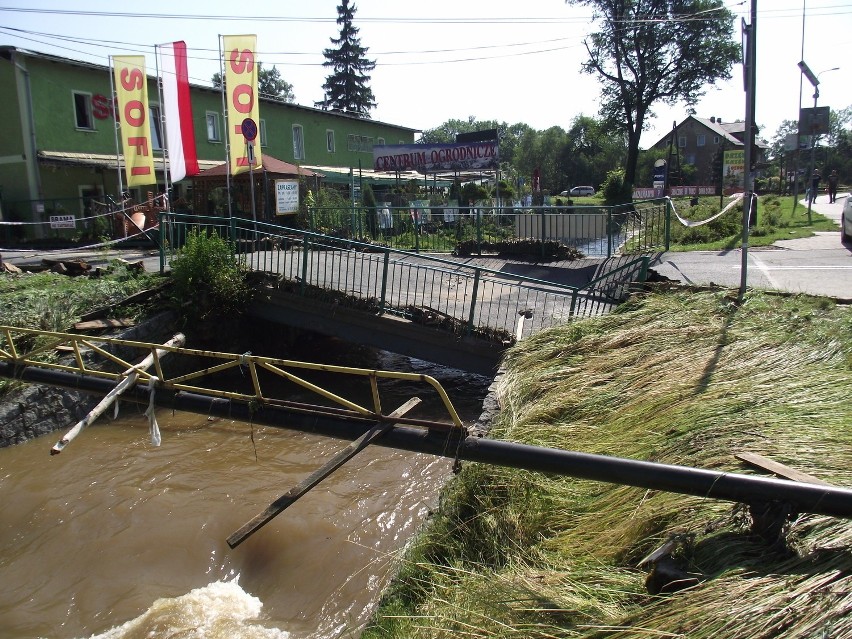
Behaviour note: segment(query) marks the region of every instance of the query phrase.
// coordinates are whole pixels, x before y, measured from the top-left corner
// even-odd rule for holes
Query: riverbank
[[[786,520],[781,537],[771,544],[755,535],[749,509],[733,503],[467,463],[444,491],[440,508],[407,553],[398,576],[362,637],[509,636],[540,637],[733,637],[751,639],[774,637],[851,637],[852,521],[805,514]],[[510,350],[498,394],[502,410],[494,421],[491,437],[557,448],[757,475],[767,472],[749,468],[734,455],[750,451],[838,486],[852,486],[852,312],[825,299],[749,294],[741,307],[725,292],[682,292],[638,297],[614,314],[542,332]],[[641,559],[667,543],[665,558],[653,572]]]

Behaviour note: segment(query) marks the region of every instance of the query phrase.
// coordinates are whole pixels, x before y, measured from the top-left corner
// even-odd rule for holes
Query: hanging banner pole
[[[123,191],[124,193],[121,161],[119,137],[119,121],[118,112],[116,108],[117,100],[117,95],[114,82],[114,72],[112,55],[109,59],[111,99],[112,98],[111,110],[113,115],[114,133],[116,152],[116,157],[119,189],[118,196],[118,201],[123,202]]]
[[[223,46],[223,37],[220,33],[219,40],[220,78],[221,82],[220,84],[223,116],[225,123],[226,133],[224,141],[225,146],[226,177],[226,192],[228,212],[228,217],[232,219],[231,177],[230,158],[230,146],[229,142],[230,138],[227,128],[228,118],[228,113],[226,100],[225,81],[224,53]]]
[[[162,144],[164,191],[168,205],[167,210],[171,211],[171,205],[169,173],[170,166],[169,145],[166,133],[165,120],[165,114],[163,96],[163,88],[159,65],[160,49],[159,45],[154,45],[155,70],[157,81],[159,112],[159,121],[155,123],[157,127],[157,132]]]

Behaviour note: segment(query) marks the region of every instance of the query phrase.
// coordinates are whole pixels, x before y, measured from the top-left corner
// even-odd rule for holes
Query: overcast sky
[[[589,8],[568,6],[561,0],[431,0],[427,2],[402,2],[398,0],[359,0],[355,19],[362,45],[369,48],[368,57],[378,62],[370,83],[379,106],[371,112],[373,119],[423,130],[433,128],[452,118],[523,122],[539,130],[558,125],[567,129],[575,115],[598,115],[599,82],[579,69],[586,55],[583,41],[593,29]],[[108,65],[110,55],[149,54],[148,73],[154,74],[154,45],[184,39],[189,47],[189,72],[194,81],[205,84],[219,68],[219,35],[257,34],[259,60],[267,67],[274,65],[294,88],[297,103],[310,106],[323,97],[321,87],[329,70],[323,67],[322,51],[339,32],[336,6],[340,0],[256,0],[252,2],[150,0],[136,3],[107,0],[7,0],[0,3],[0,43]],[[852,105],[852,2],[843,0],[759,0],[757,21],[758,83],[756,118],[763,138],[771,139],[783,119],[796,119],[800,102],[800,74],[797,64],[802,57],[821,80],[819,104],[839,109]],[[695,115],[731,121],[744,118],[745,108],[741,65],[734,67],[732,81],[708,89]],[[651,146],[687,114],[682,107],[659,106],[641,146]],[[741,18],[749,19],[751,3],[727,1],[727,6],[736,14],[735,37],[739,40]],[[813,106],[813,88],[805,81],[802,106]]]

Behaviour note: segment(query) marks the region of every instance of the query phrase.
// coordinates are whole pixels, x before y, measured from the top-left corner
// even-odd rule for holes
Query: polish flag
[[[161,46],[163,98],[171,182],[177,182],[185,177],[195,175],[200,172],[197,158],[187,65],[186,43],[181,41]]]

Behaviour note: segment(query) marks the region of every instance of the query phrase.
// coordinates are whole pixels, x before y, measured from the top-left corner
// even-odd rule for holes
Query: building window
[[[267,137],[266,124],[264,119],[259,119],[259,139],[261,146],[265,147],[267,144]]]
[[[84,130],[94,130],[94,126],[92,114],[91,95],[87,93],[73,92],[73,97],[75,113],[75,125],[77,129]]]
[[[333,130],[327,130],[326,133],[327,146],[327,150],[330,154],[335,152],[335,139]]]
[[[217,112],[207,112],[206,115],[207,137],[208,141],[213,142],[219,142],[221,141],[219,125],[219,117]]]
[[[164,146],[163,141],[162,124],[161,113],[159,105],[150,105],[149,110],[151,137],[151,141],[153,150],[162,150]]]
[[[705,146],[706,142],[706,138],[705,134],[698,134],[697,136],[696,143],[697,147],[701,147]]]
[[[372,153],[374,143],[374,139],[369,136],[363,136],[351,134],[347,136],[348,151],[351,151]]]
[[[303,129],[301,125],[295,124],[292,126],[293,144],[293,149],[294,159],[301,160],[305,158],[304,151]]]
[[[377,139],[377,145],[385,145],[385,138],[380,137],[378,138]]]
[[[678,139],[678,147],[681,148],[685,148],[687,143],[687,139],[686,136],[679,136]]]
[[[719,136],[714,136],[713,138],[713,142],[716,146],[717,145],[720,143],[720,139]]]

